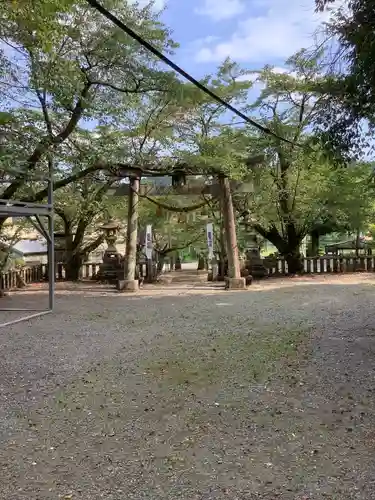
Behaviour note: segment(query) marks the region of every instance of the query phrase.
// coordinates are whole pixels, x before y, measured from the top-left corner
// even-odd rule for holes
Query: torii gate
[[[193,171],[186,173],[180,169],[176,168],[169,173],[155,171],[145,173],[144,169],[138,171],[134,168],[121,167],[117,171],[117,178],[129,178],[129,182],[111,190],[113,196],[127,196],[129,200],[128,209],[124,279],[118,281],[118,290],[123,291],[137,291],[139,281],[135,280],[136,264],[136,256],[138,232],[138,207],[139,197],[145,196],[182,195],[186,196],[193,195],[209,195],[220,199],[220,206],[223,218],[228,261],[228,272],[227,289],[246,289],[245,279],[241,277],[237,241],[236,222],[232,199],[232,192],[253,193],[253,184],[249,182],[242,182],[230,180],[222,173],[213,173],[214,181],[209,184],[202,179],[191,179],[189,183],[185,180],[188,175],[205,175]],[[141,185],[141,178],[154,177],[169,177],[173,178],[170,186],[146,183]],[[260,163],[259,157],[247,161],[248,165]]]

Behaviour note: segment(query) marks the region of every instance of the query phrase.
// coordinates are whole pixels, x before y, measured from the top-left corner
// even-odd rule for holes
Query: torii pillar
[[[240,268],[236,229],[236,220],[233,205],[230,183],[229,179],[226,177],[221,175],[219,178],[219,182],[221,193],[221,207],[223,218],[224,227],[227,250],[228,266],[228,277],[226,281],[226,288],[241,290],[246,289],[246,279],[241,277]]]
[[[127,226],[126,245],[124,269],[124,279],[118,281],[117,289],[120,291],[136,292],[139,287],[139,282],[136,278],[137,241],[138,235],[139,198],[140,182],[140,177],[129,177],[128,215]]]

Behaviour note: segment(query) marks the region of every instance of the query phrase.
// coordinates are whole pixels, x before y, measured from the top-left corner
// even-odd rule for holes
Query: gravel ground
[[[375,322],[373,318],[375,275],[337,277],[273,280],[252,286],[247,292],[227,292],[213,288],[181,286],[143,290],[137,297],[115,294],[104,287],[75,286],[59,291],[55,314],[0,330],[1,361],[0,372],[0,498],[6,500],[52,500],[56,499],[117,500],[299,499],[368,500],[375,499],[375,459],[374,356]],[[19,293],[1,300],[1,306],[39,303],[46,296],[34,287],[31,293]]]

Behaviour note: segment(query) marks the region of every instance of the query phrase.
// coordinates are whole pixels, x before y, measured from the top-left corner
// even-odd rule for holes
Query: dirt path
[[[1,331],[0,406],[0,498],[9,500],[98,499],[204,500],[208,499],[367,500],[375,499],[375,406],[374,320],[375,282],[372,275],[351,278],[270,282],[252,287],[249,292],[206,291],[199,288],[146,292],[135,298],[108,293],[73,289],[59,296],[57,314]]]

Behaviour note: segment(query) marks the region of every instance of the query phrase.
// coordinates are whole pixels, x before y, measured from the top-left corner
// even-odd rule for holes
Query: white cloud
[[[163,0],[156,0],[154,6],[155,9],[158,10],[162,10],[165,6],[165,1]]]
[[[255,71],[253,71],[253,72],[241,75],[235,79],[237,80],[235,81],[250,81],[254,82],[258,79],[259,75],[259,72]],[[276,74],[290,74],[294,76],[293,72],[288,72],[290,71],[286,68],[276,66],[272,68],[272,72]]]
[[[215,44],[208,44],[197,53],[196,60],[200,62],[216,62],[221,61],[228,56],[236,60],[262,63],[271,62],[276,59],[285,59],[303,47],[311,47],[314,42],[314,35],[322,22],[329,18],[329,13],[314,13],[314,0],[250,0],[247,7],[248,17],[238,23],[236,31],[227,39]]]
[[[236,81],[241,82],[250,82],[248,81],[254,82],[257,78],[257,74],[255,73],[251,73],[253,74],[247,74],[241,75],[236,78]]]
[[[202,8],[195,9],[196,14],[204,15],[209,17],[215,21],[219,21],[232,18],[241,14],[244,13],[246,9],[246,5],[244,0],[204,0],[204,4]]]
[[[284,74],[289,73],[288,69],[283,67],[275,66],[272,70],[273,73],[278,74]]]
[[[154,0],[152,3],[152,0],[128,0],[128,3],[133,4],[138,4],[140,8],[143,8],[153,3],[152,8],[155,11],[159,12],[164,8],[166,4],[166,0]]]
[[[200,49],[206,45],[212,44],[219,41],[221,37],[212,35],[207,35],[207,36],[195,40],[190,44],[190,48],[192,48],[196,50]]]

